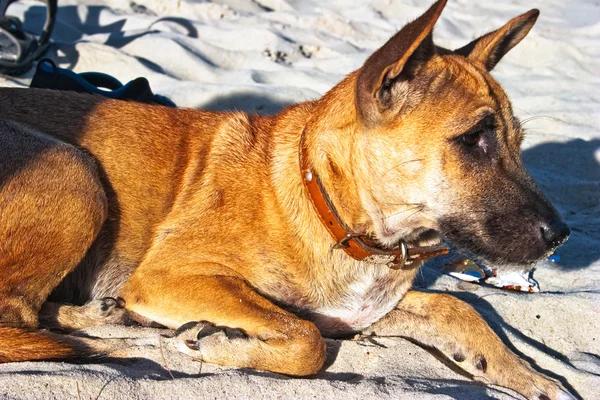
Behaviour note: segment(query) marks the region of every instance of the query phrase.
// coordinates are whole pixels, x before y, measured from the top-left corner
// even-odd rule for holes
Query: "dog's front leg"
[[[367,329],[362,333],[380,336],[402,336],[439,350],[478,380],[512,389],[520,393],[529,399],[544,400],[573,399],[557,382],[534,371],[529,364],[510,351],[477,312],[468,304],[450,295],[409,291],[396,308],[385,317]]]
[[[191,273],[191,268],[167,268],[142,264],[131,277],[121,293],[126,308],[134,313],[172,328],[178,328],[190,322],[200,322],[196,340],[183,340],[175,343],[180,350],[203,361],[223,365],[250,368],[301,376],[314,374],[321,369],[325,359],[325,343],[314,323],[300,319],[278,307],[257,293],[247,282],[231,273],[227,268],[213,264],[192,266],[195,273]]]

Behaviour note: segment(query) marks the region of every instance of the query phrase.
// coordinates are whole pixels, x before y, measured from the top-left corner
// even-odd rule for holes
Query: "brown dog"
[[[415,292],[409,289],[422,260],[444,252],[439,243],[441,234],[462,249],[507,268],[538,260],[566,239],[569,230],[524,170],[518,153],[523,133],[504,92],[488,71],[529,32],[539,13],[534,9],[454,52],[433,45],[431,31],[446,2],[440,0],[418,19],[404,27],[363,65],[319,100],[295,105],[273,117],[169,108],[110,100],[95,96],[41,90],[1,89],[0,114],[7,121],[0,124],[0,361],[78,358],[96,354],[103,346],[91,340],[35,330],[41,326],[71,330],[124,317],[114,301],[103,297],[121,297],[133,318],[177,328],[191,321],[203,321],[197,341],[186,346],[185,351],[207,362],[300,375],[315,374],[324,364],[325,348],[322,336],[340,336],[356,333],[403,336],[438,349],[479,380],[513,389],[531,399],[571,399],[558,383],[540,374],[510,351],[470,306],[448,295]],[[243,335],[226,335],[225,328],[239,330]]]

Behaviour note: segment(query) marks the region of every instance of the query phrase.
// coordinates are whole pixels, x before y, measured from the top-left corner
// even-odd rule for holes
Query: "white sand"
[[[586,399],[600,399],[600,133],[600,3],[596,0],[495,1],[451,0],[436,28],[436,42],[453,49],[532,7],[541,8],[541,17],[529,36],[501,62],[494,73],[507,90],[520,117],[545,117],[528,122],[523,156],[530,171],[567,220],[573,232],[569,241],[557,253],[563,258],[559,264],[541,263],[536,274],[542,293],[534,295],[513,294],[460,282],[436,272],[435,263],[423,269],[418,286],[451,292],[473,304],[501,336],[521,355],[535,360],[540,369],[551,371]],[[274,112],[289,103],[317,97],[358,66],[408,20],[415,17],[429,5],[429,1],[403,0],[328,1],[226,0],[211,2],[187,0],[140,0],[137,14],[127,0],[81,1],[77,7],[73,1],[61,0],[55,35],[57,43],[48,53],[63,67],[73,68],[76,72],[99,71],[113,75],[124,82],[143,75],[148,78],[155,92],[168,96],[180,106]],[[521,398],[510,391],[485,388],[452,371],[424,350],[402,339],[381,339],[381,345],[349,341],[330,341],[330,366],[315,379],[289,379],[275,374],[202,365],[166,348],[165,361],[176,379],[171,379],[159,350],[143,348],[133,351],[137,358],[128,362],[85,365],[58,363],[17,363],[0,365],[0,398],[23,399],[262,398],[362,398],[449,399]],[[39,26],[44,12],[38,3],[14,4],[9,12],[25,19],[26,26]],[[146,335],[158,338],[158,331],[108,326],[89,330],[89,334],[109,337]],[[33,72],[20,79],[0,79],[1,85],[26,86]]]

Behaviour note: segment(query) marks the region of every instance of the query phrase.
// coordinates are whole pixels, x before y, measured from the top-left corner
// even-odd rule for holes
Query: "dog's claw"
[[[232,329],[215,325],[209,322],[204,321],[196,323],[188,323],[178,329],[173,337],[166,339],[167,342],[183,353],[189,355],[195,359],[202,360],[202,343],[205,343],[205,340],[220,342],[236,339],[245,338],[246,336],[243,332],[237,329]]]
[[[197,341],[189,340],[185,340],[185,345],[190,349],[194,351],[199,351],[200,349],[200,348]]]
[[[484,356],[480,356],[475,364],[475,366],[476,368],[484,373],[486,373],[487,367],[487,361],[485,357]]]
[[[195,359],[202,359],[200,340],[203,338],[221,331],[222,329],[207,321],[203,321],[201,322],[192,322],[182,325],[175,333],[172,337],[166,339],[166,342],[174,347],[179,351],[190,356]]]

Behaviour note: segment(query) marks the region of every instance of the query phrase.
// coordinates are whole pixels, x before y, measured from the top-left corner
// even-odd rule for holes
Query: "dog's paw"
[[[83,306],[85,314],[92,320],[96,320],[98,324],[120,324],[128,322],[127,310],[125,309],[123,299],[106,297],[101,299],[91,301]]]
[[[539,400],[576,400],[576,398],[572,395],[556,380],[539,373],[528,367],[529,371],[529,374],[516,380],[516,387],[511,387],[511,389],[516,389],[520,388],[519,392],[526,396],[528,399]]]
[[[472,375],[474,379],[483,383],[502,386],[516,391],[531,400],[576,400],[559,382],[532,369],[529,364],[512,354],[506,353],[484,355],[480,353],[463,351],[453,351],[451,358],[463,369]]]
[[[53,303],[48,302],[43,305],[39,315],[39,323],[41,328],[61,330],[71,332],[99,325],[108,324],[128,324],[132,322],[122,300],[107,297],[101,299],[93,300],[81,306]]]
[[[104,297],[104,298],[90,302],[89,305],[96,308],[99,316],[106,318],[119,313],[124,310],[124,302],[121,298]]]
[[[73,308],[72,312],[80,324],[84,327],[109,324],[127,324],[131,322],[126,309],[125,310],[123,300],[109,297],[106,297],[101,299],[93,300],[78,308]]]

